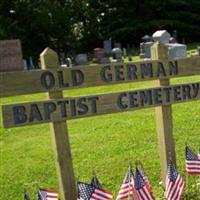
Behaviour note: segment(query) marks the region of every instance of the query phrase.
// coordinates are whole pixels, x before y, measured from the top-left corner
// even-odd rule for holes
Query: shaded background
[[[198,0],[135,0],[57,0],[0,0],[0,39],[13,39],[17,38],[21,39],[23,50],[23,54],[25,58],[31,55],[35,60],[43,49],[48,46],[60,52],[72,47],[78,52],[87,52],[96,47],[102,47],[104,40],[111,38],[112,41],[121,42],[125,48],[128,43],[131,47],[139,45],[140,39],[143,35],[152,33],[159,29],[166,29],[171,33],[176,29],[178,33],[179,41],[188,43],[200,41],[200,1]]]

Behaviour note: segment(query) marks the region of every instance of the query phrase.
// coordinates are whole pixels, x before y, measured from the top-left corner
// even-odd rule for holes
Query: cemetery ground
[[[160,175],[160,165],[157,142],[157,137],[155,123],[155,108],[131,112],[126,112],[76,120],[68,121],[68,126],[72,151],[75,176],[81,181],[89,182],[95,170],[104,187],[112,191],[116,196],[130,162],[134,165],[136,160],[141,160],[152,185],[154,193],[156,197],[163,197],[163,192],[162,187],[158,184],[161,180]],[[54,158],[48,124],[43,125],[37,125],[20,128],[4,129],[1,127],[0,141],[1,157],[1,174],[0,181],[1,189],[0,198],[5,200],[14,199],[18,200],[23,199],[23,193],[25,188],[30,192],[33,199],[35,198],[35,191],[37,186],[47,188],[58,189],[58,181],[55,166]],[[200,105],[199,101],[173,105],[174,127],[174,135],[176,146],[178,170],[187,182],[187,191],[188,199],[198,200],[200,196],[200,189],[197,185],[198,177],[192,177],[186,178],[184,170],[185,166],[184,162],[185,158],[184,150],[186,141],[193,148],[197,150],[199,146]],[[154,86],[152,81],[129,84],[125,84],[103,87],[80,89],[64,92],[65,96],[74,96],[106,92],[111,91],[119,91]],[[1,104],[13,103],[16,102],[41,100],[45,98],[44,94],[29,95],[6,98],[1,99]],[[172,79],[172,84],[200,81],[200,76],[195,76],[197,77]]]
[[[116,197],[130,162],[131,162],[134,168],[136,160],[140,160],[149,179],[152,186],[154,195],[159,199],[164,199],[164,193],[161,182],[160,167],[160,162],[158,150],[155,116],[155,108],[149,108],[143,110],[113,114],[104,115],[95,117],[73,120],[67,122],[69,131],[70,141],[73,159],[73,163],[75,176],[79,181],[90,182],[94,171],[95,171],[103,187],[113,192],[115,198]],[[24,189],[30,193],[32,199],[36,199],[36,187],[58,190],[58,180],[55,165],[53,148],[48,124],[28,126],[18,128],[4,129],[2,126],[2,117],[0,121],[0,199],[8,200],[13,199],[19,200],[23,199]],[[186,141],[196,152],[199,148],[200,142],[199,134],[200,116],[200,101],[196,101],[172,105],[173,112],[174,138],[176,147],[177,165],[178,170],[184,178],[186,182],[185,200],[200,200],[200,178],[197,176],[191,176],[187,177],[185,171],[185,147]],[[130,90],[134,89],[154,87],[153,81],[146,81],[144,82],[130,83],[100,87],[70,90],[64,92],[64,97],[78,96]],[[44,100],[46,98],[45,94],[30,95],[2,98],[0,102],[1,105],[6,104]],[[177,78],[171,79],[171,84],[196,82],[200,80],[200,76],[192,76],[194,77]]]

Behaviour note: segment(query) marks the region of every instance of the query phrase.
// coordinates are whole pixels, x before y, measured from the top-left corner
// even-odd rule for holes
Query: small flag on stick
[[[148,190],[151,191],[151,186],[147,176],[146,177],[146,172],[145,174],[143,166],[141,162],[140,161],[138,166],[137,164],[137,167],[144,180],[147,185]]]
[[[38,200],[58,200],[58,192],[57,192],[53,190],[51,190],[39,189],[37,194],[38,198]]]
[[[149,189],[149,185],[150,186],[144,178],[144,177],[141,173],[137,167],[135,173],[134,177],[135,189],[137,198],[135,199],[140,200],[153,200],[155,199]]]
[[[193,174],[200,175],[200,159],[187,145],[186,148],[186,172],[189,174]]]
[[[112,193],[102,189],[97,188],[90,184],[78,182],[78,187],[77,185],[78,191],[78,199],[81,200],[111,200],[112,198]]]
[[[102,188],[102,187],[96,175],[97,174],[95,174],[92,179],[91,181],[91,185],[97,188]]]
[[[172,164],[171,160],[168,166],[168,173],[166,179],[166,191],[165,193],[167,200],[180,200],[183,194],[185,185],[183,178],[179,175],[173,163]]]
[[[122,200],[128,198],[132,197],[131,198],[133,199],[135,195],[134,186],[134,177],[131,166],[129,166],[127,173],[125,176],[125,177],[119,191],[118,195],[116,199],[118,200]]]

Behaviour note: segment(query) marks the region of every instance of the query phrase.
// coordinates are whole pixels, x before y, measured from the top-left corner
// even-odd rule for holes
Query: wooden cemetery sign
[[[41,55],[41,60],[42,70],[0,73],[0,97],[47,92],[47,96],[48,100],[44,101],[25,103],[21,103],[10,105],[3,105],[2,108],[4,128],[44,123],[50,123],[52,137],[56,155],[57,166],[60,183],[61,194],[65,200],[76,200],[76,188],[74,178],[72,160],[66,120],[88,117],[105,114],[137,110],[152,107],[156,107],[157,126],[159,149],[160,154],[163,184],[165,179],[169,157],[175,162],[175,150],[172,132],[172,117],[171,104],[196,100],[200,100],[200,81],[192,83],[173,85],[169,85],[169,79],[174,77],[200,75],[200,56],[188,58],[181,58],[168,61],[167,48],[160,44],[155,44],[152,48],[152,61],[146,61],[123,64],[107,64],[103,65],[66,68],[61,69],[59,65],[57,54],[52,50],[47,48]],[[155,80],[156,88],[151,88],[113,93],[67,98],[63,98],[62,90],[75,89],[73,88],[88,87],[140,81],[146,81],[149,80]]]

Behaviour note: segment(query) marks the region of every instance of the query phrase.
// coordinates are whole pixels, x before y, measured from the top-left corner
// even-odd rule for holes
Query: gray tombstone
[[[64,68],[71,67],[72,67],[72,62],[71,58],[67,57],[63,63],[62,62],[61,67],[66,67]]]
[[[104,43],[104,52],[107,54],[111,53],[112,49],[112,44],[111,40],[105,40]]]
[[[152,35],[154,42],[158,42],[164,44],[169,43],[171,35],[170,37],[170,34],[165,30],[159,30],[157,31]]]
[[[95,48],[94,51],[94,57],[93,61],[99,64],[103,64],[110,63],[110,61],[106,54],[104,49],[100,48]]]
[[[177,40],[173,37],[171,37],[169,43],[177,43]]]
[[[147,58],[151,58],[151,47],[153,44],[153,42],[148,42],[144,43],[144,57]]]
[[[148,35],[144,35],[141,39],[142,41],[147,42],[152,42],[153,41],[152,36]]]
[[[100,57],[99,64],[105,64],[110,63],[110,61],[108,57],[102,57],[101,59]]]
[[[140,43],[140,58],[144,59],[147,58],[151,58],[151,47],[153,44],[153,42],[146,42],[144,43]]]
[[[127,57],[127,52],[126,48],[123,48],[123,56],[126,57]]]
[[[23,64],[24,70],[28,70],[28,66],[27,61],[26,59],[23,59]]]
[[[84,65],[88,63],[88,59],[87,54],[77,54],[75,60],[76,64],[80,65]]]
[[[115,59],[119,62],[123,61],[122,60],[122,56],[123,54],[121,49],[119,48],[114,48],[113,47],[112,52],[113,59]]]
[[[168,48],[168,53],[169,59],[171,59],[181,57],[186,57],[187,55],[187,46],[183,44],[180,44],[176,43],[174,44],[166,44],[166,45]]]
[[[200,57],[200,46],[198,46],[197,49],[198,54]]]

